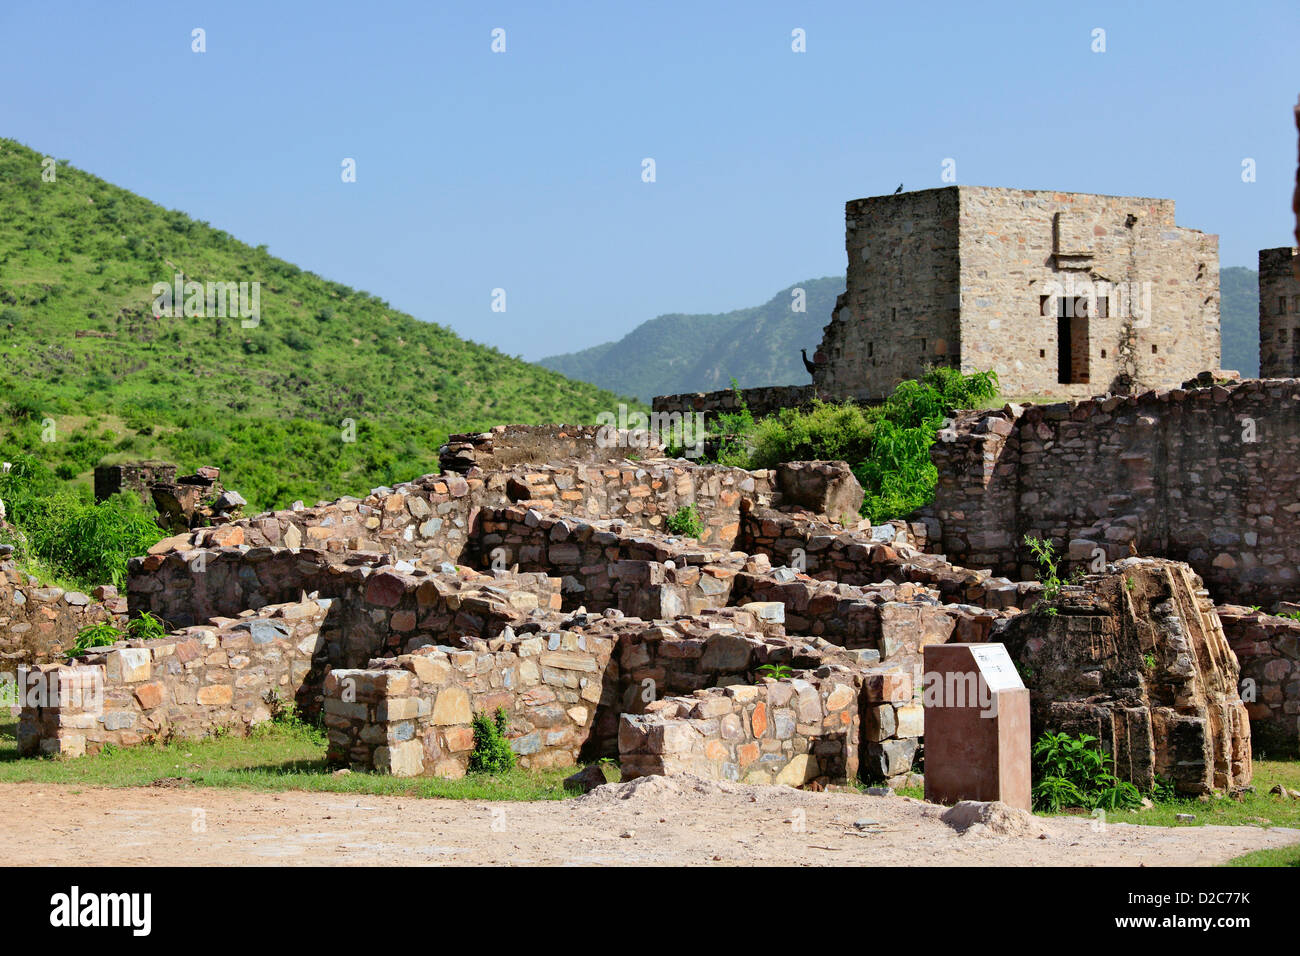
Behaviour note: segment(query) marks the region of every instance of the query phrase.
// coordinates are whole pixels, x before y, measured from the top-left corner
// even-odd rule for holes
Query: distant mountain
[[[1221,309],[1222,368],[1238,370],[1244,378],[1257,377],[1259,372],[1258,272],[1244,267],[1229,267],[1220,271]]]
[[[800,358],[800,348],[808,349],[810,358],[821,342],[823,325],[829,324],[836,297],[846,289],[844,277],[827,277],[802,281],[779,292],[763,305],[715,315],[668,314],[645,322],[616,342],[606,343],[582,351],[543,358],[537,363],[568,377],[649,401],[656,395],[727,388],[733,376],[742,387],[809,383],[810,378]],[[803,289],[803,312],[794,311],[796,289]]]
[[[807,348],[811,356],[821,342],[823,326],[828,323],[837,296],[844,291],[845,281],[841,276],[807,280],[783,290],[762,306],[713,315],[668,314],[643,323],[619,341],[606,343],[578,352],[542,358],[538,364],[572,378],[613,391],[632,394],[648,402],[656,395],[727,388],[733,376],[741,387],[808,383],[809,378],[800,358],[799,348]],[[1222,368],[1238,370],[1245,377],[1258,376],[1258,272],[1241,266],[1221,269]],[[799,287],[805,291],[806,312],[792,312],[792,291]]]

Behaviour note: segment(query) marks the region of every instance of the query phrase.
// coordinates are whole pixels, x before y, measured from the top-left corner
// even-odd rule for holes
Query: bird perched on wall
[[[902,193],[904,187],[901,182],[895,191],[895,195]]]
[[[816,367],[815,363],[809,360],[806,354],[806,349],[801,349],[801,353],[804,365],[809,374],[815,376],[816,371]]]

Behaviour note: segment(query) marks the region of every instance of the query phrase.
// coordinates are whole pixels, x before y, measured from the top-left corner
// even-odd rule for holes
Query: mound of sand
[[[664,803],[678,801],[696,796],[707,796],[736,793],[746,788],[736,784],[706,779],[691,773],[669,775],[655,775],[645,776],[618,783],[609,783],[595,788],[577,799],[578,803],[599,805],[627,801],[642,803]]]
[[[1026,837],[1036,837],[1048,831],[1042,820],[1027,811],[1013,807],[1001,802],[961,801],[942,814],[941,820],[963,835],[988,835]]]

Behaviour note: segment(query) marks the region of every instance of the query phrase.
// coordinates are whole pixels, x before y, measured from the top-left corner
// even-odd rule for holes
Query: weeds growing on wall
[[[516,756],[510,747],[505,735],[508,725],[508,716],[504,708],[498,707],[493,717],[484,712],[475,712],[472,719],[474,747],[469,760],[468,768],[469,772],[500,773],[514,769],[516,762]]]
[[[921,379],[900,383],[885,402],[876,406],[814,402],[808,410],[788,408],[755,422],[741,398],[739,412],[720,416],[713,432],[722,438],[722,450],[715,459],[720,463],[755,468],[770,468],[782,462],[815,459],[848,461],[866,493],[861,513],[876,523],[903,516],[933,500],[938,475],[928,453],[938,431],[955,410],[983,405],[998,395],[998,379],[993,371],[965,374],[953,369],[940,367],[929,370]]]
[[[667,519],[667,530],[676,535],[698,539],[703,532],[704,528],[703,522],[695,504],[692,503],[681,508]]]

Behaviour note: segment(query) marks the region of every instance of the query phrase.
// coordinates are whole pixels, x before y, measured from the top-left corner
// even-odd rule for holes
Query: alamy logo
[[[961,672],[957,671],[942,672],[926,672],[923,676],[923,706],[927,708],[979,708],[979,716],[985,718],[997,717],[997,698],[980,671]]]
[[[201,317],[224,318],[238,315],[242,328],[256,328],[260,322],[260,282],[209,282],[205,284],[192,280],[186,281],[182,274],[176,273],[172,284],[161,282],[152,285],[154,317]]]
[[[130,927],[136,937],[147,936],[151,933],[151,893],[82,893],[75,884],[68,893],[56,893],[51,898],[50,925],[61,928],[94,927]]]
[[[620,404],[618,413],[604,411],[597,415],[597,446],[601,448],[624,447],[643,449],[655,446],[670,449],[681,457],[698,458],[704,453],[705,421],[703,413],[657,412],[646,413],[638,411],[629,412],[626,404]]]
[[[1040,294],[1044,300],[1043,314],[1048,316],[1135,318],[1134,327],[1140,328],[1150,325],[1151,316],[1152,282],[1124,281],[1113,283],[1107,280],[1078,279],[1067,273],[1064,284],[1054,279],[1042,283]]]

